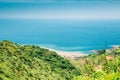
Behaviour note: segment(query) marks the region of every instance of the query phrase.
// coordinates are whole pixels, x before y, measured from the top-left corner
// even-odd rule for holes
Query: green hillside
[[[120,49],[118,46],[117,48],[113,48],[107,51],[105,50],[99,50],[97,53],[91,54],[88,56],[81,58],[78,60],[72,61],[73,64],[79,69],[80,69],[80,73],[82,74],[76,77],[75,76],[73,80],[120,80]]]
[[[69,61],[61,57],[54,52],[50,51],[46,49],[40,48],[39,46],[29,45],[19,45],[15,43],[11,42],[7,40],[3,40],[5,41],[0,42],[0,80],[70,80],[75,76],[79,75],[80,73],[80,71],[75,68]]]
[[[54,52],[48,50],[43,48],[38,47],[40,46],[28,45],[19,45],[15,43],[11,42],[7,40],[3,40],[5,41],[0,42],[0,80],[120,80],[120,49],[119,47],[110,49],[111,50],[100,50],[96,52],[98,53],[91,54],[89,55],[76,60],[68,60],[61,57]]]

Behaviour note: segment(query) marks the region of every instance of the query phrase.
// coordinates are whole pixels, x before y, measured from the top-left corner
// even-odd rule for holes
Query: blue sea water
[[[32,20],[24,19],[0,19],[0,39],[1,41],[6,39],[9,40],[13,41],[20,44],[35,44],[50,48],[51,48],[64,51],[79,51],[88,52],[91,50],[95,50],[99,49],[110,48],[112,44],[113,45],[120,45],[120,20],[48,20],[44,20],[36,19]]]

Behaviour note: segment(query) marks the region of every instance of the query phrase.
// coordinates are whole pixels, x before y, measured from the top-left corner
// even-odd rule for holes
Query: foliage
[[[3,40],[5,41],[0,42],[0,80],[120,80],[120,48],[112,49],[108,51],[106,50],[101,50],[96,54],[91,54],[82,58],[81,58],[78,60],[72,60],[70,61],[61,57],[54,52],[34,45],[19,45],[15,43],[11,42],[7,40]]]
[[[77,66],[76,67],[80,69],[81,73],[81,75],[74,77],[73,80],[120,80],[120,48],[116,48],[118,49],[113,49],[109,50],[109,53],[104,51],[100,51],[100,54],[92,54],[88,56],[75,61],[72,61],[73,64]]]
[[[61,57],[54,52],[50,51],[46,49],[40,48],[39,46],[29,45],[19,45],[15,43],[14,43],[7,40],[2,41],[4,42],[0,42],[0,80],[70,80],[75,76],[79,74],[79,71],[67,60]]]

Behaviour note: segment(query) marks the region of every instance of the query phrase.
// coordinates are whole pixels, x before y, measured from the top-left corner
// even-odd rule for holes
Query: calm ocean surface
[[[5,39],[10,40],[16,42],[20,44],[35,44],[50,48],[51,48],[64,51],[80,51],[87,52],[91,50],[101,49],[105,48],[109,48],[113,45],[120,45],[120,20],[29,20],[21,19],[17,20],[13,19],[1,19],[0,22],[0,39],[1,41]]]

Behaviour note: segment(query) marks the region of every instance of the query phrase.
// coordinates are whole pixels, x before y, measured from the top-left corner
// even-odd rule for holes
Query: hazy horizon
[[[100,0],[94,0],[90,1],[86,0],[0,0],[0,32],[1,32],[0,36],[0,40],[4,40],[6,39],[23,44],[39,44],[60,50],[73,51],[84,51],[88,50],[105,48],[105,42],[107,42],[107,48],[108,48],[112,45],[119,45],[120,43],[120,30],[119,32],[120,26],[120,1],[116,0],[104,0],[106,1]]]
[[[104,0],[106,1],[100,0],[90,0],[92,1],[84,0],[0,0],[0,18],[4,19],[8,18],[6,19],[61,19],[65,20],[63,19],[79,20],[86,19],[84,20],[95,19],[120,19],[120,1],[116,0]]]

